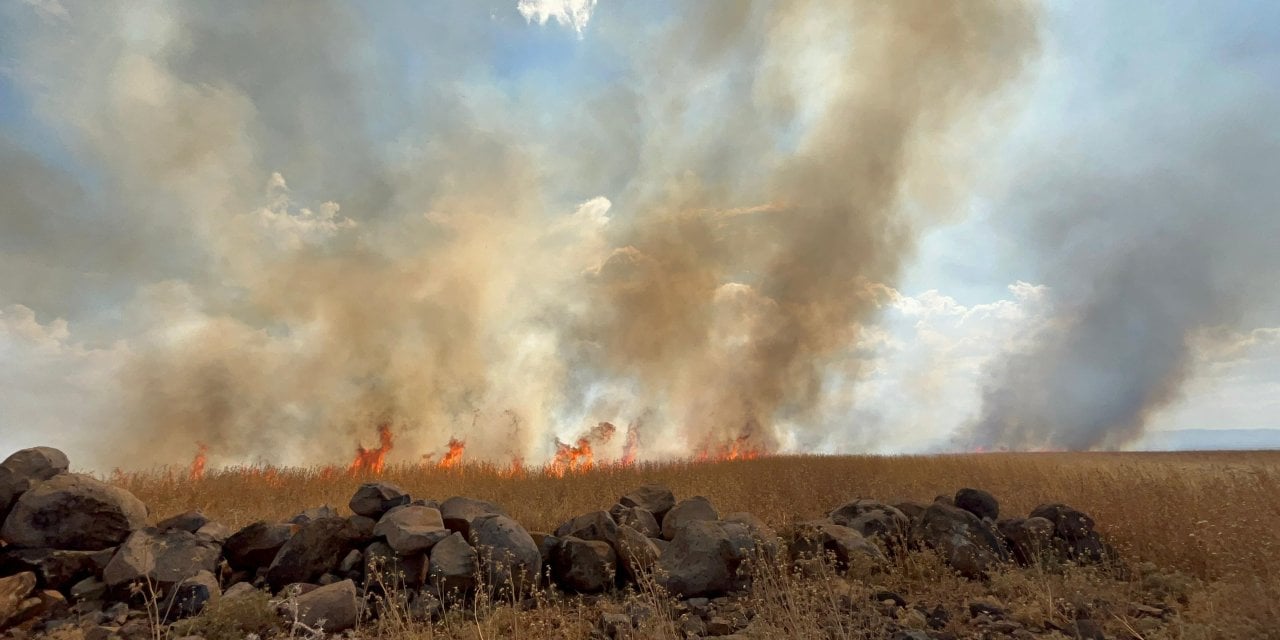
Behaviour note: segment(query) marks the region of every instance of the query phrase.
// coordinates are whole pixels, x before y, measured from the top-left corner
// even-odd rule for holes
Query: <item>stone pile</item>
[[[502,597],[520,599],[536,589],[554,588],[567,593],[600,594],[649,580],[690,606],[719,603],[706,623],[727,634],[745,624],[746,614],[725,598],[748,589],[756,562],[784,561],[802,569],[829,566],[848,572],[867,571],[899,554],[930,548],[961,575],[980,579],[999,565],[1053,562],[1098,563],[1112,557],[1089,516],[1063,504],[1042,505],[1023,518],[1001,518],[997,500],[986,492],[967,488],[926,505],[858,499],[836,507],[825,518],[794,523],[779,533],[752,513],[720,513],[705,496],[678,499],[666,486],[646,485],[618,498],[611,507],[573,517],[551,532],[529,532],[500,505],[472,498],[416,499],[389,483],[371,482],[360,486],[348,503],[350,516],[328,506],[308,509],[287,522],[255,522],[234,532],[198,512],[179,514],[148,526],[148,508],[129,493],[88,476],[68,472],[67,456],[52,448],[20,450],[0,465],[0,632],[12,627],[48,629],[62,623],[94,628],[99,637],[148,637],[150,631],[134,612],[150,604],[168,621],[198,614],[208,603],[262,590],[284,597],[280,613],[293,624],[333,632],[350,628],[372,613],[367,599],[396,593],[416,615],[433,616],[486,588]]]

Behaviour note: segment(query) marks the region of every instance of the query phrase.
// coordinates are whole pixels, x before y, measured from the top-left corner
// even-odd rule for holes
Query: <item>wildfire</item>
[[[204,476],[207,459],[208,445],[202,442],[197,444],[197,452],[192,461],[189,471],[189,480],[194,481],[201,480]]]
[[[466,443],[455,438],[451,438],[447,444],[448,450],[443,456],[437,464],[437,467],[441,469],[452,469],[460,466]]]
[[[387,454],[393,448],[393,436],[389,425],[383,424],[378,427],[380,444],[377,448],[367,449],[362,446],[357,446],[356,454],[348,469],[349,474],[354,475],[363,472],[378,474],[382,472],[385,466],[385,458]]]
[[[697,462],[744,460],[752,460],[761,457],[765,452],[750,443],[750,433],[746,433],[734,439],[731,443],[717,447],[713,452],[709,446],[704,446],[694,458]]]
[[[626,439],[624,443],[622,455],[620,459],[620,464],[625,467],[633,466],[637,459],[639,440],[639,432],[634,424],[629,426],[626,435]]]
[[[567,472],[584,471],[591,469],[594,464],[594,456],[590,440],[585,437],[578,439],[575,446],[556,440],[556,453],[554,459],[547,469],[549,474],[562,478]]]

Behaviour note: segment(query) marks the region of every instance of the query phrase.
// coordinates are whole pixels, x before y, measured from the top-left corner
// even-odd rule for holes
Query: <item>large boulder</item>
[[[961,488],[954,497],[954,505],[971,513],[980,518],[995,521],[999,515],[999,503],[993,495],[983,490],[971,488]]]
[[[346,518],[327,517],[310,521],[300,526],[298,530],[281,548],[269,566],[266,577],[268,583],[274,591],[278,591],[288,584],[298,582],[312,582],[327,572],[333,571],[358,540],[358,534]]]
[[[135,532],[121,545],[103,571],[104,582],[111,588],[120,587],[138,581],[146,580],[163,589],[192,577],[201,571],[215,572],[221,549],[217,544],[189,532],[178,529],[163,531],[153,528],[146,528]]]
[[[505,516],[495,515],[474,520],[471,525],[471,540],[478,553],[482,570],[481,574],[489,585],[499,591],[515,595],[535,586],[541,566],[541,553],[529,533],[517,521]]]
[[[455,532],[449,537],[435,545],[430,552],[429,572],[430,580],[436,591],[442,596],[457,598],[470,592],[475,586],[475,577],[478,570],[478,559],[476,551],[463,537],[460,533]]]
[[[1013,558],[1022,566],[1030,566],[1049,556],[1053,551],[1054,524],[1043,517],[1001,519],[997,524],[997,529],[1002,536]]]
[[[623,507],[616,515],[617,524],[621,526],[629,526],[649,537],[659,537],[661,533],[661,527],[656,517],[646,509],[639,507]]]
[[[354,628],[359,621],[360,605],[355,583],[349,579],[320,587],[298,596],[283,606],[286,619],[296,615],[297,621],[313,630],[323,629],[326,634],[339,632]]]
[[[746,535],[744,526],[704,520],[693,520],[678,528],[675,535],[656,563],[656,576],[658,581],[670,594],[684,598],[717,595],[744,587],[748,583],[747,577],[738,571],[749,557],[749,553],[740,547],[741,536]]]
[[[384,588],[419,588],[425,583],[429,564],[427,555],[421,552],[408,556],[398,555],[391,546],[384,542],[376,541],[369,545],[362,554],[365,579],[372,584],[378,584]]]
[[[193,510],[179,514],[163,520],[156,524],[154,528],[164,531],[175,529],[186,531],[192,533],[197,533],[202,528],[210,523],[210,519],[199,510]]]
[[[937,550],[953,569],[967,577],[975,578],[983,576],[997,564],[1009,561],[1009,556],[991,522],[980,519],[972,513],[941,501],[935,501],[922,516],[919,533],[924,543]]]
[[[374,535],[385,537],[390,546],[396,553],[405,556],[427,552],[437,543],[448,537],[452,533],[445,527],[440,511],[430,507],[410,505],[398,508],[389,512],[378,522],[373,531]]]
[[[36,447],[18,451],[7,457],[0,465],[0,522],[2,522],[17,499],[34,484],[51,478],[67,471],[69,462],[65,454],[59,450],[49,447]]]
[[[371,518],[376,520],[392,508],[409,504],[410,496],[397,486],[382,482],[371,482],[363,484],[358,488],[349,502],[349,507],[354,514]]]
[[[498,505],[487,501],[459,496],[455,496],[445,500],[439,507],[445,527],[452,531],[461,533],[464,538],[470,538],[472,524],[476,519],[494,515],[509,516],[505,509]]]
[[[672,541],[680,529],[692,522],[699,521],[715,521],[719,519],[719,515],[708,499],[702,496],[695,496],[679,502],[668,511],[662,519],[662,538]]]
[[[79,581],[95,575],[103,569],[105,562],[102,558],[103,552],[73,551],[46,549],[6,549],[0,552],[0,575],[10,575],[23,572],[32,572],[37,576],[39,588],[46,589],[64,590]]]
[[[1079,510],[1064,504],[1056,503],[1037,506],[1029,516],[1043,518],[1054,524],[1054,538],[1053,545],[1056,553],[1065,559],[1084,564],[1100,563],[1109,559],[1114,559],[1114,553],[1095,529],[1095,522],[1093,518]]]
[[[185,579],[168,591],[160,608],[165,622],[191,617],[199,614],[209,605],[219,600],[222,594],[218,580],[211,572],[202,570],[190,577]]]
[[[661,553],[654,539],[649,537],[627,525],[623,525],[618,528],[617,543],[615,547],[616,556],[625,576],[633,582],[638,582],[642,575],[650,575]]]
[[[744,526],[759,550],[763,551],[767,558],[772,559],[777,556],[779,545],[779,539],[775,531],[761,519],[748,512],[733,512],[722,517],[721,521],[727,523],[736,523]]]
[[[593,540],[606,542],[612,546],[616,544],[617,538],[618,525],[607,511],[596,511],[578,516],[559,526],[555,533],[556,537],[563,539],[571,536],[584,540]]]
[[[827,520],[817,520],[796,524],[792,530],[790,537],[790,552],[793,561],[801,563],[821,559],[830,559],[836,568],[842,571],[861,568],[868,565],[878,565],[883,559],[883,554],[876,546],[854,529],[839,525]]]
[[[891,550],[900,548],[905,545],[911,530],[911,519],[896,507],[873,500],[860,499],[845,504],[832,511],[828,518],[835,524],[853,529],[866,538],[878,538]]]
[[[625,507],[638,507],[649,511],[661,523],[667,512],[675,506],[676,502],[673,492],[665,486],[654,484],[648,484],[640,487],[619,498],[619,504]]]
[[[571,536],[561,540],[553,556],[552,565],[552,574],[558,586],[568,591],[582,593],[597,593],[610,589],[615,585],[618,565],[616,553],[610,543],[594,540],[584,540]]]
[[[38,605],[39,601],[32,596],[36,589],[37,581],[36,575],[30,572],[25,572],[6,577],[0,577],[0,631],[27,618]]]
[[[291,524],[275,524],[259,521],[245,527],[227,538],[224,544],[224,554],[231,567],[238,570],[251,571],[270,565],[283,545],[294,535],[300,526]]]
[[[20,496],[0,529],[0,537],[13,546],[20,547],[95,551],[118,545],[134,531],[144,526],[147,515],[146,506],[128,491],[99,481],[87,475],[64,473],[35,484]]]
[[[313,507],[305,509],[290,519],[289,523],[301,525],[317,519],[338,517],[337,509],[330,505],[326,504],[317,507]]]

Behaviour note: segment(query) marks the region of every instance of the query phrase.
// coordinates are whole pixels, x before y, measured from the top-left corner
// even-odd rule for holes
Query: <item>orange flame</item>
[[[378,427],[380,446],[374,449],[367,449],[358,444],[355,457],[348,467],[349,474],[355,475],[362,471],[380,475],[385,466],[385,457],[392,448],[393,444],[393,436],[389,425],[383,424]]]
[[[448,450],[443,456],[437,464],[437,468],[444,469],[450,469],[458,467],[461,463],[466,443],[455,438],[450,438],[448,445]]]
[[[587,471],[594,466],[594,457],[591,444],[588,438],[584,437],[578,440],[574,446],[556,440],[556,453],[554,459],[547,469],[549,474],[562,477],[569,472]]]
[[[204,476],[207,459],[208,445],[202,442],[198,443],[198,449],[191,464],[189,472],[189,480],[194,481],[201,480]]]
[[[708,445],[704,445],[694,457],[697,462],[745,460],[753,460],[765,455],[765,451],[750,443],[751,433],[746,433],[737,437],[730,443],[717,447],[714,453]]]

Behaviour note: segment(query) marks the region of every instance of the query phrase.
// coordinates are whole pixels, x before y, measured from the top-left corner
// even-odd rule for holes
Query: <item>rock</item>
[[[353,549],[345,556],[338,566],[338,571],[343,574],[348,574],[354,571],[360,570],[364,564],[364,554],[359,550]]]
[[[714,616],[706,622],[706,635],[714,637],[727,636],[733,632],[733,628],[730,622],[722,617]]]
[[[391,587],[400,590],[405,588],[416,589],[425,584],[429,565],[428,559],[424,552],[419,552],[409,556],[398,555],[386,542],[376,541],[369,545],[363,553],[363,568],[366,581],[371,584],[377,584],[384,588]]]
[[[988,602],[978,601],[973,601],[968,604],[968,609],[971,617],[977,617],[981,615],[985,615],[992,619],[1003,619],[1007,612],[1002,608],[994,604]]]
[[[354,544],[357,534],[346,519],[337,517],[327,517],[310,521],[300,526],[298,530],[280,549],[267,570],[267,583],[276,591],[289,583],[314,581],[325,573],[333,570]]]
[[[892,591],[881,590],[873,593],[871,597],[872,601],[880,603],[890,602],[897,607],[906,607],[908,602],[899,594]]]
[[[608,512],[602,511],[598,511],[580,515],[561,525],[556,531],[556,537],[563,539],[571,536],[584,540],[592,540],[606,542],[612,546],[616,545],[618,526]]]
[[[291,524],[272,524],[260,521],[249,525],[227,538],[224,544],[224,554],[229,564],[235,569],[251,571],[270,565],[283,545],[293,536],[299,527]]]
[[[218,600],[221,596],[221,590],[218,581],[210,571],[200,571],[195,575],[184,580],[171,590],[161,607],[166,622],[171,622],[177,620],[194,616],[203,611],[206,606]]]
[[[129,492],[99,481],[87,475],[65,473],[37,483],[20,496],[0,529],[0,536],[12,546],[34,548],[41,547],[68,550],[99,550],[120,544],[130,533],[144,526],[147,514],[146,506]]]
[[[359,602],[354,581],[344,580],[336,583],[318,588],[297,597],[286,605],[290,608],[295,608],[298,621],[312,629],[322,628],[325,633],[337,633],[355,627],[359,620]]]
[[[450,535],[450,531],[445,528],[440,512],[433,508],[421,506],[406,506],[386,513],[374,528],[374,535],[385,537],[391,548],[397,553],[404,556],[426,552],[433,546]]]
[[[444,501],[440,506],[440,511],[445,527],[452,531],[461,533],[465,539],[470,539],[472,521],[482,517],[494,515],[510,516],[503,508],[491,502],[465,497],[455,496]]]
[[[1091,619],[1076,619],[1069,625],[1067,630],[1069,635],[1080,640],[1106,640],[1106,635],[1101,625],[1097,622]]]
[[[36,575],[31,572],[25,572],[0,578],[0,631],[12,624],[24,619],[34,605],[29,600],[36,587],[37,581]]]
[[[933,638],[926,632],[918,630],[899,630],[890,636],[890,640],[933,640]]]
[[[229,527],[217,522],[208,522],[197,530],[196,534],[201,537],[220,544],[226,541],[233,532]]]
[[[716,521],[719,517],[717,512],[708,499],[702,496],[694,496],[678,503],[669,510],[662,519],[662,538],[672,540],[681,528],[694,521]]]
[[[1043,518],[1054,524],[1054,548],[1057,554],[1067,559],[1081,563],[1097,563],[1115,557],[1095,529],[1095,521],[1083,512],[1063,504],[1048,504],[1035,507],[1030,516]]]
[[[230,586],[222,595],[222,599],[232,599],[254,594],[260,591],[250,583],[246,582],[239,582]]]
[[[536,585],[541,565],[541,555],[537,546],[524,528],[510,517],[497,515],[480,518],[471,523],[471,539],[478,553],[483,575],[489,585],[499,590],[509,590],[511,595],[518,595]]]
[[[618,502],[625,507],[638,507],[646,510],[653,514],[656,520],[661,524],[666,514],[675,506],[676,502],[673,492],[665,486],[654,484],[648,484],[638,488],[621,497]]]
[[[199,510],[187,512],[173,516],[162,521],[155,525],[155,528],[161,531],[166,531],[176,529],[186,531],[194,534],[211,521]]]
[[[1053,552],[1054,523],[1041,517],[1024,518],[1020,518],[1000,520],[997,524],[997,530],[1003,538],[1014,560],[1023,566],[1030,566]]]
[[[6,549],[0,552],[0,575],[9,575],[29,571],[37,574],[37,588],[60,590],[85,578],[93,576],[100,570],[94,552],[80,551],[67,551],[48,549]]]
[[[584,540],[572,536],[563,538],[553,557],[552,566],[552,574],[558,586],[568,591],[580,593],[598,593],[610,589],[615,585],[617,573],[617,556],[612,546],[606,542],[595,540]]]
[[[377,520],[390,509],[397,506],[406,505],[410,502],[410,496],[398,487],[389,483],[377,482],[369,482],[361,485],[349,501],[349,507],[354,514],[371,518]]]
[[[650,575],[661,553],[654,540],[627,525],[623,525],[618,528],[617,543],[615,550],[618,562],[627,578],[633,582],[638,582],[641,576]]]
[[[800,523],[792,530],[790,550],[793,561],[800,562],[817,559],[830,559],[838,570],[843,571],[859,568],[868,564],[879,564],[884,558],[882,551],[855,530],[823,520]]]
[[[18,451],[7,457],[0,465],[0,523],[4,520],[19,497],[36,483],[44,481],[67,471],[69,462],[65,454],[57,449],[49,447],[36,447]]]
[[[477,554],[475,550],[460,534],[456,532],[433,547],[430,554],[429,571],[430,580],[437,592],[445,596],[464,595],[475,588],[475,576],[478,569]]]
[[[897,550],[905,546],[911,530],[911,520],[901,510],[887,504],[872,500],[860,499],[845,504],[832,511],[829,515],[830,520],[835,524],[853,529],[866,538],[878,538],[891,550]]]
[[[338,514],[335,508],[328,504],[317,507],[309,508],[291,518],[290,521],[293,524],[304,524],[308,522],[324,518],[337,518]]]
[[[1009,557],[992,525],[969,512],[936,500],[926,511],[921,520],[920,534],[924,542],[941,553],[944,560],[961,575],[972,578],[982,577],[997,564],[1008,561]]]
[[[356,533],[357,539],[359,544],[367,544],[373,541],[376,537],[375,530],[377,521],[369,517],[357,515],[353,515],[346,518]]]
[[[999,514],[999,504],[994,496],[984,490],[969,488],[961,488],[954,497],[954,506],[969,512],[981,519],[996,520]]]
[[[909,518],[913,523],[919,520],[927,509],[927,506],[914,502],[905,501],[892,504],[894,505],[890,505],[897,509]]]
[[[657,581],[671,594],[680,597],[690,597],[716,595],[743,587],[746,581],[737,571],[747,557],[735,542],[733,531],[723,523],[701,520],[692,520],[679,527],[669,546],[662,552],[656,564]],[[737,526],[745,536],[745,527]],[[667,517],[675,515],[677,507]]]
[[[70,587],[69,594],[74,602],[90,602],[102,600],[106,596],[107,586],[102,580],[94,576],[90,576],[77,582]]]
[[[622,640],[628,637],[633,628],[630,617],[625,614],[619,613],[606,612],[601,615],[599,623],[599,627],[606,637],[612,640]]]
[[[648,537],[657,537],[661,535],[661,528],[655,516],[646,509],[639,507],[623,507],[616,520],[619,525],[629,526]]]
[[[160,588],[166,589],[203,571],[211,573],[216,570],[217,562],[221,551],[216,544],[198,537],[194,534],[180,529],[162,531],[152,528],[146,528],[135,532],[122,544],[103,572],[103,581],[112,589],[140,580],[148,579]]]
[[[559,546],[560,540],[557,536],[541,532],[530,532],[530,536],[538,547],[541,555],[543,566],[549,565],[556,549]]]

